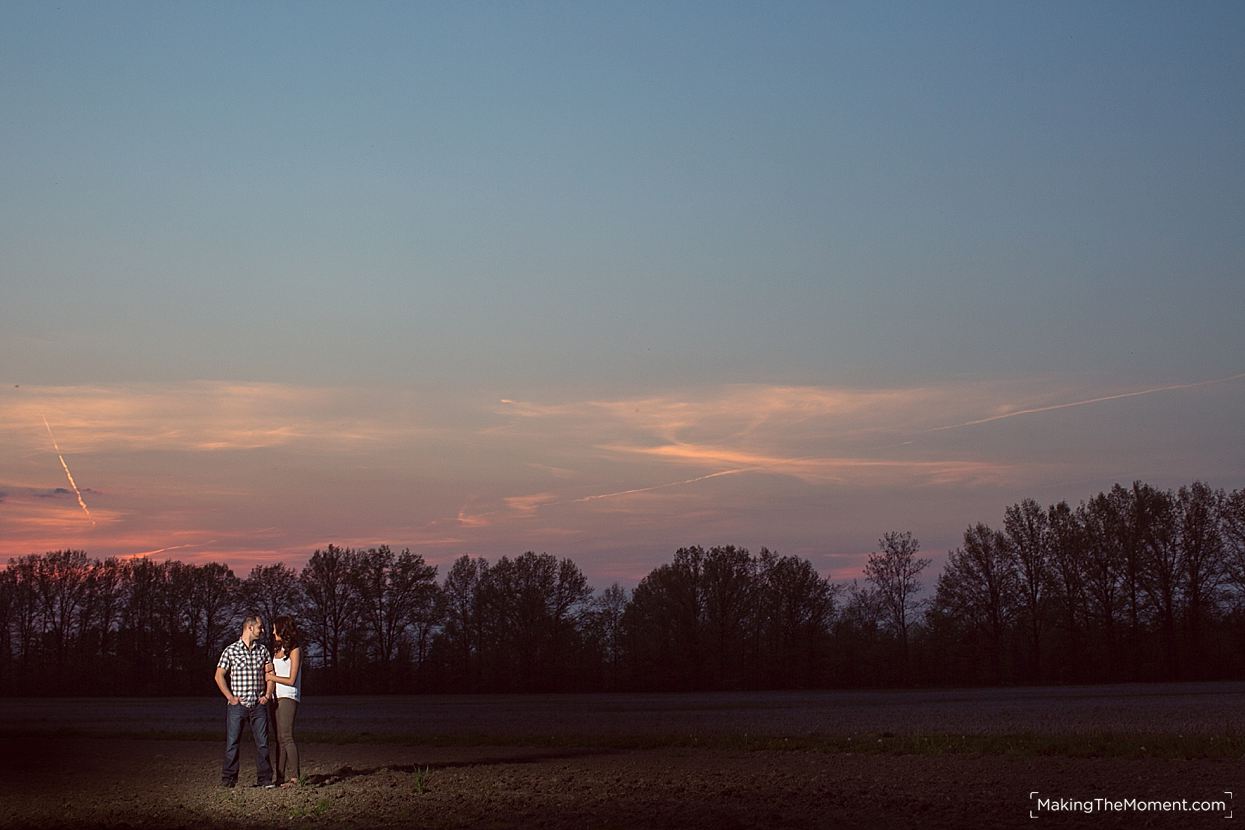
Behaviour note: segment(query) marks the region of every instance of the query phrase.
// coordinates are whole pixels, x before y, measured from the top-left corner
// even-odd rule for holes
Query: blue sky
[[[681,544],[767,544],[847,575],[886,529],[909,528],[935,552],[956,545],[959,531],[1022,497],[1081,499],[1116,481],[1245,483],[1239,437],[1245,381],[1188,386],[1245,372],[1245,51],[1245,9],[1236,3],[82,4],[0,6],[0,375],[1,529],[8,555],[70,545],[101,555],[163,548],[239,562],[305,556],[324,542],[408,544],[434,558],[538,549],[576,557],[590,574],[635,579]],[[73,498],[41,496],[66,484],[39,416],[46,416],[99,517],[90,527]],[[929,434],[936,426],[1152,389],[1160,391]]]

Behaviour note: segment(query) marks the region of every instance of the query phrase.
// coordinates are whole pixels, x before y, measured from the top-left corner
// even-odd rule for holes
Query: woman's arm
[[[296,685],[301,665],[301,647],[296,647],[289,653],[290,661],[290,674],[288,677],[278,675],[271,671],[267,673],[267,680],[289,686]]]

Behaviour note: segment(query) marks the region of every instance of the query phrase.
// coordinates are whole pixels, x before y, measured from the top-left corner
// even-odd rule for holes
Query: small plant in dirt
[[[318,800],[314,805],[308,806],[299,806],[292,809],[290,813],[290,818],[293,819],[323,816],[329,808],[329,798],[325,797]]]
[[[416,793],[421,795],[427,792],[427,786],[430,773],[430,767],[426,766],[422,768],[416,768],[414,772],[413,783],[414,789]]]

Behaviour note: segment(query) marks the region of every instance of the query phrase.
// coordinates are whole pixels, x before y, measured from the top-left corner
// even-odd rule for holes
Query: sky
[[[835,580],[853,580],[885,531],[910,530],[938,565],[971,523],[1001,524],[1004,507],[1025,498],[1076,503],[1116,483],[1245,485],[1245,5],[1236,2],[328,3],[4,3],[0,10],[0,559],[57,549],[226,562],[238,573],[278,560],[297,568],[324,545],[407,547],[443,567],[463,553],[494,558],[533,550],[573,558],[596,586],[632,585],[683,546],[732,544],[802,556]]]

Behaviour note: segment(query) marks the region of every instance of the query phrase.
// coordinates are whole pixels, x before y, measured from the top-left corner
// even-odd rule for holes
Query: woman
[[[301,672],[302,650],[296,625],[290,616],[277,616],[273,622],[273,634],[275,643],[273,661],[268,667],[265,680],[276,683],[275,714],[277,741],[273,748],[273,763],[276,779],[283,782],[280,786],[287,788],[298,784],[300,776],[299,756],[293,733],[293,728],[298,706],[301,699]]]

